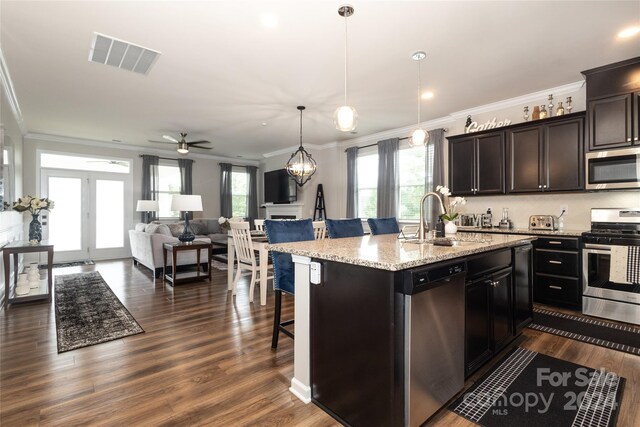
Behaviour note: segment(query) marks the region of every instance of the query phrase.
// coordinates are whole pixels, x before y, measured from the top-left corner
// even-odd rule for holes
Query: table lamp
[[[137,205],[136,212],[145,212],[145,222],[149,223],[151,219],[150,212],[157,212],[159,209],[159,205],[157,200],[138,200]]]
[[[189,213],[193,211],[202,211],[202,201],[200,195],[173,195],[171,203],[171,210],[185,212],[185,223],[183,233],[177,238],[184,243],[191,243],[195,238],[195,236],[189,228]]]

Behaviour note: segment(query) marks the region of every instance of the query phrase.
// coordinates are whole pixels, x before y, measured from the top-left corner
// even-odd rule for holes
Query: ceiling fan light
[[[177,152],[182,154],[186,154],[189,152],[189,148],[187,143],[183,141],[180,141],[178,144]]]
[[[414,131],[408,141],[411,147],[415,147],[427,145],[429,140],[429,136],[427,132],[420,128]]]
[[[357,126],[358,116],[357,111],[353,107],[346,105],[338,107],[335,111],[333,118],[336,129],[345,132],[349,132],[355,130]]]

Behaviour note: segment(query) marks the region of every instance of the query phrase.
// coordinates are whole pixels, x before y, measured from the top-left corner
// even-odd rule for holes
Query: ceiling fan
[[[113,165],[127,167],[129,166],[129,162],[112,160],[88,160],[85,162],[90,163],[106,163],[110,165]]]
[[[173,143],[177,144],[177,151],[182,154],[185,154],[189,152],[189,147],[193,147],[203,149],[213,149],[210,147],[204,147],[199,144],[209,144],[212,142],[205,140],[189,141],[188,143],[185,139],[188,133],[182,132],[180,134],[181,139],[179,140],[169,135],[163,135],[162,137],[168,141],[147,140],[150,142],[159,143]]]

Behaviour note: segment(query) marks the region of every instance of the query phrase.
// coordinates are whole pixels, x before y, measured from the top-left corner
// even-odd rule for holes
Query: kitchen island
[[[420,391],[422,379],[414,374],[423,366],[438,367],[443,372],[453,367],[460,380],[461,389],[465,370],[465,313],[464,275],[467,270],[486,275],[489,286],[497,286],[501,279],[496,268],[492,270],[492,260],[510,275],[512,248],[527,244],[536,237],[524,235],[464,234],[451,247],[398,240],[394,234],[269,245],[270,250],[292,254],[295,265],[295,319],[294,374],[290,391],[306,403],[312,400],[343,423],[354,425],[419,425],[450,398],[441,399]],[[426,387],[444,389],[452,387],[442,375]],[[427,290],[432,282],[440,281],[435,292]],[[425,298],[427,294],[440,296],[440,300]],[[421,342],[413,342],[420,336],[425,337]],[[527,278],[526,288],[530,289],[530,282]],[[446,338],[447,344],[437,344]]]

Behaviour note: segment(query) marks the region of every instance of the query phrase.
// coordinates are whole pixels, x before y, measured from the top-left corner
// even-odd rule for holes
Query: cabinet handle
[[[561,245],[563,243],[560,241],[548,241],[549,244],[557,245]]]
[[[634,141],[638,141],[638,137],[636,136],[634,139]]]
[[[558,290],[562,290],[562,287],[553,285],[549,285],[549,288]]]
[[[631,142],[631,138],[627,138],[627,142]]]
[[[497,287],[499,285],[499,281],[495,281],[491,283],[493,284],[492,285],[495,287]]]
[[[543,188],[547,188],[549,186],[545,184],[544,186],[543,184]]]
[[[560,261],[553,260],[549,260],[549,263],[554,264],[562,264],[562,262]]]
[[[542,188],[542,185],[539,185],[538,188]]]

